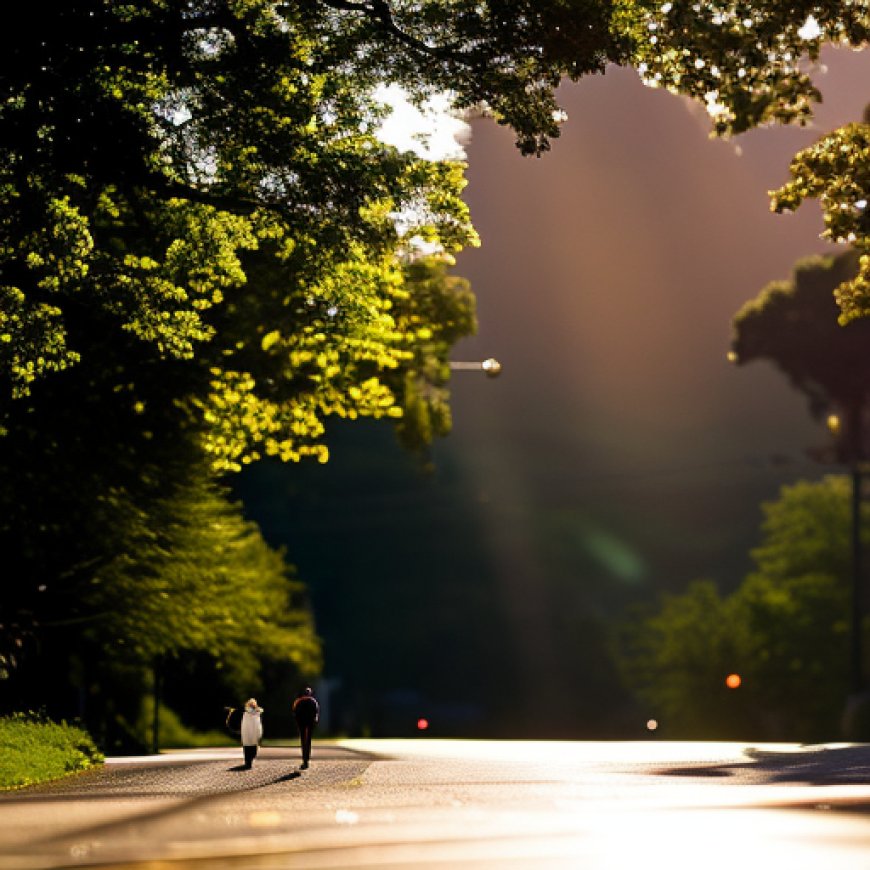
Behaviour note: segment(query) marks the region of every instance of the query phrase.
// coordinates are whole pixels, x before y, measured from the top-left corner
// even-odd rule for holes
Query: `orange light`
[[[427,730],[429,726],[429,721],[425,718],[420,718],[417,722],[417,729],[422,731]]]
[[[735,689],[739,687],[742,683],[742,679],[739,674],[733,673],[727,676],[725,682],[727,687],[731,689]]]

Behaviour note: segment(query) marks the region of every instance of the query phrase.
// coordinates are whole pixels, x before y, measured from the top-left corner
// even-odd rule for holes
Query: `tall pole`
[[[863,584],[862,580],[863,570],[863,560],[861,532],[862,474],[860,463],[856,461],[852,466],[851,476],[852,480],[852,587],[850,671],[852,691],[857,694],[864,690],[864,680],[862,662],[862,648]]]
[[[152,754],[159,754],[159,712],[160,690],[160,656],[155,656],[153,663],[153,710],[152,733]]]

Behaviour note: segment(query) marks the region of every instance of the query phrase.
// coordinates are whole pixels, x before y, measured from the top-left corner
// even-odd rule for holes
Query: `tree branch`
[[[388,2],[383,0],[318,0],[324,5],[340,11],[359,12],[374,20],[383,31],[408,46],[429,56],[453,61],[471,66],[474,62],[457,50],[459,43],[449,46],[433,46],[403,30],[397,25]]]

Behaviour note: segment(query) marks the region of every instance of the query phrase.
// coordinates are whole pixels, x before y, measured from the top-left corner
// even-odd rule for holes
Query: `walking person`
[[[246,702],[241,724],[241,739],[244,755],[244,769],[251,769],[263,734],[263,728],[261,716],[263,710],[258,705],[256,699],[252,698]]]
[[[319,706],[311,688],[305,687],[293,702],[292,709],[298,728],[300,736],[302,756],[301,769],[308,769],[310,760],[312,736],[314,727],[319,719]]]

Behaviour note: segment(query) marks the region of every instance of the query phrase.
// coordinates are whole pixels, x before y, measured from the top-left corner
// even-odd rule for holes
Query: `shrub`
[[[79,727],[63,722],[53,722],[35,713],[18,713],[0,719],[0,789],[7,790],[55,779],[99,765],[105,760],[88,733]]]

